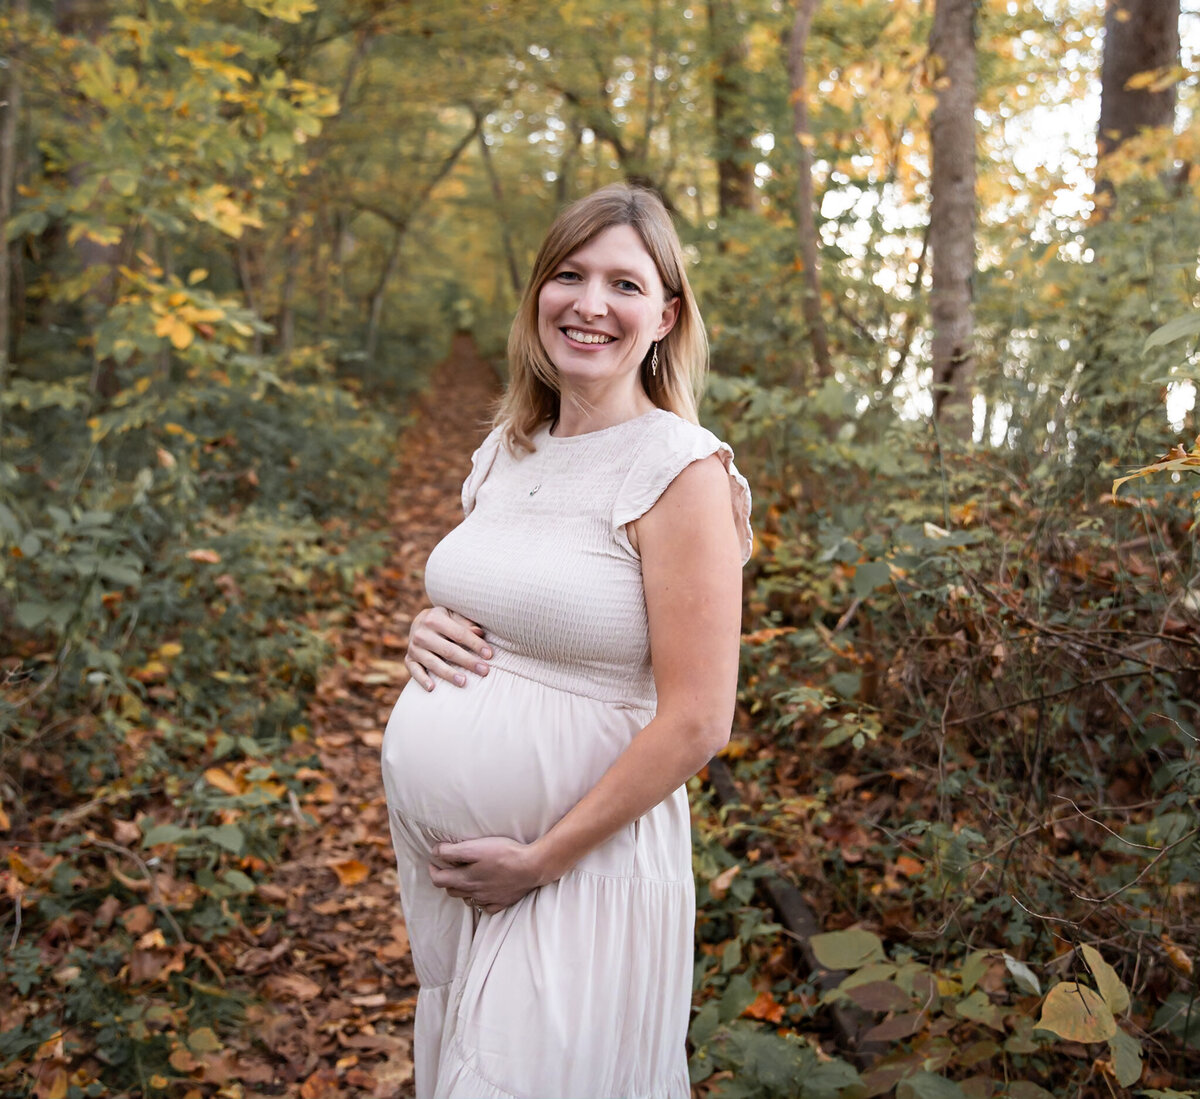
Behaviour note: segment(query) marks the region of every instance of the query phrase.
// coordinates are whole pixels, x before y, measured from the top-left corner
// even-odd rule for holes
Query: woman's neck
[[[558,419],[552,430],[552,434],[557,437],[566,437],[588,433],[608,428],[653,411],[656,406],[639,385],[635,391],[619,394],[598,394],[589,396],[565,389],[561,395]]]

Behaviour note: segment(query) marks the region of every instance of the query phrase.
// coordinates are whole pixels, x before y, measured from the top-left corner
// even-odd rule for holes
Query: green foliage
[[[786,1008],[771,996],[788,982],[772,982],[771,972],[778,967],[778,927],[755,899],[756,884],[773,872],[770,865],[739,862],[727,849],[734,834],[723,821],[702,819],[694,835],[694,866],[697,883],[699,952],[694,983],[699,1006],[688,1032],[692,1053],[688,1067],[692,1083],[715,1082],[714,1094],[726,1099],[765,1099],[797,1096],[803,1099],[833,1099],[854,1094],[860,1077],[848,1062],[824,1056],[815,1043],[792,1030],[767,1027],[766,1021],[782,1021]],[[791,1018],[806,1014],[799,1000],[786,1009]]]
[[[271,328],[230,282],[227,246],[258,226],[304,167],[299,152],[334,106],[328,94],[279,67],[280,41],[219,17],[162,4],[136,16],[117,14],[95,40],[68,38],[34,22],[30,31],[37,59],[65,83],[52,91],[74,105],[40,133],[43,175],[24,190],[9,239],[66,241],[43,297],[64,323],[34,335],[12,383],[0,395],[0,596],[6,657],[0,672],[0,757],[4,825],[24,838],[6,869],[22,918],[2,964],[23,1003],[5,1018],[3,1094],[25,1094],[22,1064],[65,1027],[69,1051],[43,1064],[47,1080],[84,1055],[77,1091],[163,1092],[241,1018],[212,951],[257,905],[258,877],[278,852],[310,755],[305,707],[329,653],[324,630],[339,619],[357,577],[381,556],[382,540],[360,526],[383,499],[394,421],[340,382],[328,344],[264,354]],[[276,19],[298,7],[273,4]]]
[[[1065,498],[1065,486],[1046,482],[1057,464],[1027,472],[1022,454],[948,455],[917,425],[890,425],[880,446],[870,405],[844,390],[842,411],[823,392],[791,393],[743,378],[714,384],[712,409],[728,426],[760,503],[749,633],[744,636],[741,702],[755,726],[735,752],[743,787],[759,792],[745,830],[770,839],[841,925],[849,913],[864,929],[817,936],[812,944],[823,964],[853,971],[841,988],[850,1003],[886,1014],[871,1033],[891,1051],[863,1075],[872,1093],[950,1095],[971,1079],[1022,1081],[1056,1095],[1071,1076],[1052,1042],[1032,1032],[1043,990],[1064,1001],[1081,980],[1115,1025],[1097,1036],[1106,1070],[1125,1087],[1142,1071],[1136,1039],[1145,1031],[1184,1050],[1180,1006],[1193,997],[1188,948],[1198,930],[1188,910],[1159,902],[1197,873],[1197,709],[1194,702],[1197,551],[1194,509],[1168,484],[1134,511],[1072,492],[1073,511],[1030,507],[1029,500]],[[1112,807],[1114,774],[1148,793],[1133,810]],[[1116,987],[1130,980],[1128,994],[1109,1003],[1098,967]],[[1125,424],[1093,428],[1114,450]],[[1081,962],[1067,980],[1061,951],[1070,945]],[[900,935],[884,960],[880,925]]]

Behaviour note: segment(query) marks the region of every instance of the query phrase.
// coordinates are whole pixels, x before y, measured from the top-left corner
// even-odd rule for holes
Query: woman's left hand
[[[432,882],[451,896],[476,905],[489,914],[494,914],[514,904],[527,894],[546,883],[543,869],[534,847],[506,837],[484,837],[455,843],[440,843],[432,849],[429,871]]]

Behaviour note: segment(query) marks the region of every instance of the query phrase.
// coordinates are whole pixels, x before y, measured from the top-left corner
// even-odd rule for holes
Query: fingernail
[[[482,676],[486,675],[488,670],[487,665],[479,663],[475,666],[475,670],[478,675]]]
[[[427,692],[432,692],[435,685],[432,681],[425,684],[424,685]]]
[[[493,655],[492,649],[486,647],[481,650],[481,654],[484,659],[487,660],[491,659]]]
[[[466,677],[460,674],[455,674],[453,678],[453,682],[460,687],[465,686],[466,682]]]

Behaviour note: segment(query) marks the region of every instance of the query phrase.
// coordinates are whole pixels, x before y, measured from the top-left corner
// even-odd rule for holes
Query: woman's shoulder
[[[469,515],[473,509],[478,492],[493,467],[502,448],[504,431],[498,424],[492,428],[471,455],[471,468],[463,484],[461,493],[464,516]]]
[[[749,556],[752,540],[749,524],[751,497],[749,486],[735,464],[732,448],[710,430],[667,410],[660,409],[645,416],[641,442],[617,497],[613,518],[615,527],[619,530],[648,511],[678,475],[692,463],[715,455],[721,462],[728,476],[732,508],[742,547],[743,561]]]
[[[644,418],[645,425],[642,435],[644,457],[652,461],[658,458],[665,459],[670,456],[692,454],[699,457],[719,451],[731,460],[733,455],[732,448],[712,431],[702,425],[681,417],[677,413],[664,409],[657,409]]]

